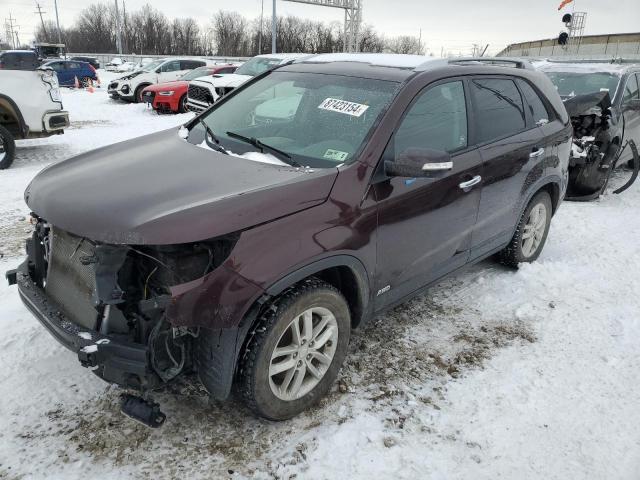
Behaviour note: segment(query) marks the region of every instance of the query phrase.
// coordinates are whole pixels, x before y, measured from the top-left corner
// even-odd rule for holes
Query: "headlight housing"
[[[171,96],[176,92],[172,91],[165,91],[163,92],[158,92],[158,95],[161,96]]]

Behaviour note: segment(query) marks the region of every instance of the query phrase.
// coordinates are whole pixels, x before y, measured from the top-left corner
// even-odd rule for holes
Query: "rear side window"
[[[203,66],[205,66],[205,62],[199,61],[187,60],[183,60],[181,61],[180,62],[180,69],[183,70],[188,70],[196,68]]]
[[[39,63],[36,54],[32,52],[5,52],[0,54],[0,68],[7,70],[35,70],[38,66]]]
[[[520,94],[513,80],[507,79],[472,79],[471,84],[475,101],[475,124],[478,134],[478,142],[483,143],[515,134],[524,129],[526,125],[523,102]]]
[[[71,62],[67,63],[67,69],[82,69],[83,67],[83,65],[79,63],[75,62]]]
[[[623,103],[631,100],[640,98],[639,88],[637,76],[633,74],[629,76],[626,84],[623,96]]]
[[[235,68],[230,67],[228,68],[224,68],[217,71],[218,74],[226,74],[233,73],[235,70]]]
[[[395,138],[395,157],[410,148],[426,148],[450,152],[465,147],[467,143],[467,116],[464,87],[461,81],[454,81],[432,87],[420,94],[418,98],[410,108],[397,131]]]
[[[541,99],[539,95],[528,82],[519,79],[517,82],[530,112],[534,123],[538,125],[548,122],[550,120],[550,116],[544,103]]]

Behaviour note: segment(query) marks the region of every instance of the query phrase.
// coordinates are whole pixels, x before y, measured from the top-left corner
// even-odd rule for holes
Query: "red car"
[[[163,112],[183,113],[188,111],[186,104],[189,80],[204,76],[218,74],[218,75],[236,72],[237,66],[230,64],[224,65],[216,65],[212,67],[207,66],[194,69],[188,72],[176,81],[151,85],[145,88],[142,93],[143,102],[150,104],[158,112]]]

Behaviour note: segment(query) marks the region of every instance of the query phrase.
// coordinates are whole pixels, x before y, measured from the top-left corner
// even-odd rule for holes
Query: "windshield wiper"
[[[259,149],[263,154],[265,149],[270,151],[276,154],[282,160],[286,163],[291,166],[297,167],[301,167],[301,165],[292,159],[290,154],[277,148],[264,143],[258,139],[254,137],[248,137],[231,131],[227,131],[226,134],[230,137],[243,141],[254,146]]]
[[[200,117],[198,120],[204,128],[206,133],[205,134],[205,140],[208,146],[214,150],[228,155],[227,151],[220,143],[219,139],[215,135],[212,130],[206,122]],[[209,142],[209,136],[211,140],[216,143]]]

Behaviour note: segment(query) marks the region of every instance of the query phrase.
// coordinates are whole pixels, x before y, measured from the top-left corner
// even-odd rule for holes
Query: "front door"
[[[449,80],[426,88],[418,94],[397,127],[382,159],[392,161],[408,149],[425,148],[450,152],[453,165],[450,170],[437,173],[431,178],[389,178],[383,175],[373,186],[378,208],[378,237],[376,287],[376,307],[380,308],[403,298],[443,275],[467,262],[472,230],[476,220],[480,196],[481,178],[481,159],[477,150],[468,146],[467,103],[463,80]]]

